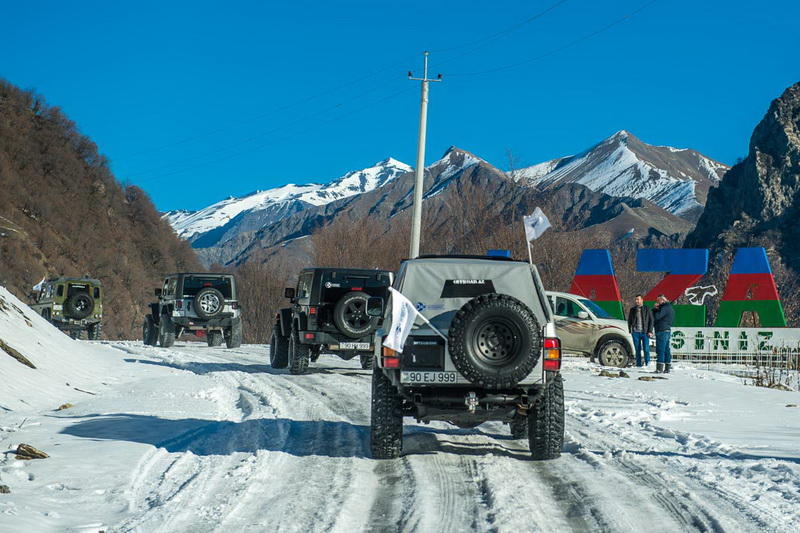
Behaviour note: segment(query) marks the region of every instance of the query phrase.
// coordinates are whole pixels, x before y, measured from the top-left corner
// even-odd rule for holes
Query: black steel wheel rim
[[[480,361],[491,366],[503,366],[516,359],[521,343],[521,335],[518,326],[511,321],[499,318],[493,318],[482,323],[476,328],[472,340],[472,351]]]
[[[360,330],[367,326],[371,321],[366,312],[366,301],[362,299],[355,299],[347,303],[344,312],[344,317],[345,323],[355,330]]]

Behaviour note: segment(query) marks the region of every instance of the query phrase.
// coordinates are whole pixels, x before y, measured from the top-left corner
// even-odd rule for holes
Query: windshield
[[[615,318],[610,315],[601,307],[594,302],[590,300],[586,299],[579,299],[579,302],[591,311],[598,318],[607,319],[611,319]]]
[[[183,280],[183,296],[194,296],[202,289],[208,287],[212,287],[220,291],[225,299],[232,299],[232,285],[230,277],[193,276],[186,276]]]

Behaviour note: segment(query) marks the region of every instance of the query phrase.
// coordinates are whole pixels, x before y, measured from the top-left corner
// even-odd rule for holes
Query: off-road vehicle
[[[308,268],[300,272],[296,288],[285,288],[285,295],[291,302],[291,307],[280,309],[275,318],[270,349],[270,365],[275,368],[289,368],[292,374],[301,374],[306,372],[310,361],[316,361],[323,351],[333,353],[346,360],[359,356],[362,368],[372,368],[373,334],[382,322],[381,316],[371,316],[367,315],[368,305],[383,307],[392,278],[392,272],[380,270],[330,268]]]
[[[149,305],[151,312],[145,318],[143,326],[143,341],[145,345],[168,347],[173,345],[177,337],[186,332],[205,336],[209,346],[220,346],[224,340],[228,348],[240,347],[242,340],[242,323],[234,276],[228,274],[206,273],[177,273],[166,276],[162,287],[154,290],[158,301]]]
[[[33,309],[59,329],[65,332],[73,338],[81,338],[86,331],[86,337],[90,340],[97,340],[101,337],[102,323],[102,300],[103,292],[101,283],[98,279],[84,278],[57,277],[48,279],[37,285],[37,289],[30,294]]]
[[[554,313],[557,333],[562,343],[562,350],[566,353],[574,353],[590,357],[593,361],[598,358],[600,365],[627,368],[633,362],[634,346],[632,337],[628,330],[628,323],[624,320],[615,319],[601,307],[589,299],[574,294],[548,291],[547,295]]]
[[[412,417],[419,421],[446,421],[462,428],[471,428],[487,421],[508,422],[513,438],[528,438],[533,459],[553,459],[560,455],[564,434],[564,407],[560,344],[546,295],[535,266],[503,257],[465,256],[423,256],[402,262],[393,287],[403,298],[393,292],[387,305],[384,327],[376,333],[375,367],[372,376],[371,427],[371,449],[373,457],[381,459],[396,458],[401,454],[403,437],[403,417]],[[382,345],[408,327],[414,321],[401,352]],[[398,311],[407,319],[392,316]],[[399,305],[404,297],[408,303],[404,306]]]

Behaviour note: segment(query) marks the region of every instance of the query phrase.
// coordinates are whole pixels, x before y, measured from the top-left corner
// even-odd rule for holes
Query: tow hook
[[[471,414],[475,413],[476,409],[478,405],[478,399],[474,391],[470,391],[466,396],[465,403],[470,413]]]

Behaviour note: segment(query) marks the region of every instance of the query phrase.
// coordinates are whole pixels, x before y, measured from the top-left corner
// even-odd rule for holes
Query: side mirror
[[[295,298],[296,293],[295,288],[291,287],[287,287],[286,289],[285,287],[284,294],[285,298],[292,300]]]
[[[577,314],[578,319],[583,320],[585,320],[589,318],[589,314],[585,311],[579,311]]]
[[[382,298],[378,297],[370,297],[367,301],[367,315],[371,317],[381,317],[383,314],[384,303]]]
[[[163,290],[161,288],[157,288],[154,290],[154,294],[155,296],[160,298],[162,294]]]

